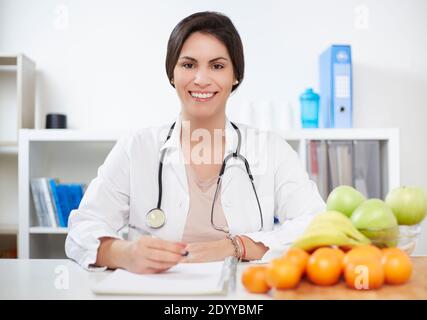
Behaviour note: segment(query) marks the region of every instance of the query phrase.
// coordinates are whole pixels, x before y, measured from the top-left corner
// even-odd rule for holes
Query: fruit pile
[[[311,255],[304,250],[296,247],[291,248],[280,258],[274,260],[268,265],[251,266],[245,269],[241,279],[244,287],[251,293],[267,293],[270,289],[283,290],[296,288],[301,281],[305,277],[313,284],[321,286],[329,286],[337,284],[343,278],[349,288],[360,290],[378,289],[385,283],[393,285],[402,284],[410,279],[412,272],[412,264],[407,254],[398,248],[390,248],[380,249],[372,245],[361,245],[344,253],[341,249],[330,247],[322,247],[315,250]]]
[[[373,244],[379,247],[394,247],[398,245],[399,239],[399,226],[413,226],[421,223],[427,214],[427,194],[425,190],[419,187],[415,187],[405,186],[393,189],[387,195],[384,201],[380,199],[367,199],[358,191],[352,187],[343,185],[336,188],[329,194],[327,201],[327,211],[337,211],[348,217],[355,228],[371,240]]]
[[[333,285],[339,282],[342,277],[350,288],[367,290],[380,288],[384,283],[391,284],[403,284],[410,278],[412,271],[412,264],[407,253],[400,249],[394,247],[399,246],[399,240],[408,240],[399,235],[399,226],[413,226],[421,223],[427,214],[427,192],[421,188],[415,187],[400,187],[390,191],[385,200],[375,199],[366,199],[359,191],[349,186],[339,186],[330,193],[327,200],[327,211],[316,215],[302,235],[296,239],[291,247],[282,258],[274,260],[267,266],[251,266],[244,271],[242,278],[243,285],[249,291],[255,293],[267,293],[271,288],[280,289],[291,289],[296,287],[303,277],[307,277],[309,281],[316,285],[324,286]],[[410,242],[416,242],[411,237]],[[406,244],[402,247],[408,248]]]

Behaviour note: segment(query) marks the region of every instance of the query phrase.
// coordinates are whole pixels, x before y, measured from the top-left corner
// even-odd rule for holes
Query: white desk
[[[142,296],[117,296],[95,295],[90,288],[91,281],[98,281],[102,279],[107,275],[109,271],[103,272],[88,272],[72,261],[64,259],[39,260],[15,259],[0,259],[0,299],[106,299],[202,299],[272,299],[272,294],[257,295],[248,293],[242,286],[240,279],[242,271],[248,264],[240,264],[237,269],[236,291],[225,296]],[[58,281],[58,279],[64,279],[67,272],[69,276],[68,289],[56,288],[55,284],[65,284],[65,282]]]

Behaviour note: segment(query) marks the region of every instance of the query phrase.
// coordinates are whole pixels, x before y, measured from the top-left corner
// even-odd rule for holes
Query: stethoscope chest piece
[[[165,224],[166,220],[166,216],[162,209],[157,208],[155,208],[151,210],[146,214],[146,224],[151,228],[152,228],[156,229],[161,227]]]

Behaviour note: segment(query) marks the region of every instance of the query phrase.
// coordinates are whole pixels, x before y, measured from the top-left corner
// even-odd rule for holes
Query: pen
[[[127,226],[131,229],[133,229],[137,231],[142,234],[148,234],[147,231],[137,226],[130,224]],[[185,257],[189,255],[189,251],[185,251],[184,253],[181,253],[181,256]],[[150,235],[154,237],[154,236],[150,234]]]
[[[142,234],[147,234],[147,231],[137,226],[130,224],[127,226],[131,229],[133,229],[137,231]]]

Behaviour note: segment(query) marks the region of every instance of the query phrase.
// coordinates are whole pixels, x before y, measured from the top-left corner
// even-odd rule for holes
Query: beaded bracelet
[[[234,248],[234,256],[240,261],[242,257],[242,252],[240,247],[236,239],[236,237],[234,237],[230,234],[227,234],[227,240],[228,238],[231,242]]]
[[[240,241],[241,244],[243,248],[243,252],[241,256],[241,260],[245,260],[246,256],[246,250],[245,245],[241,236],[237,235],[236,236]]]

